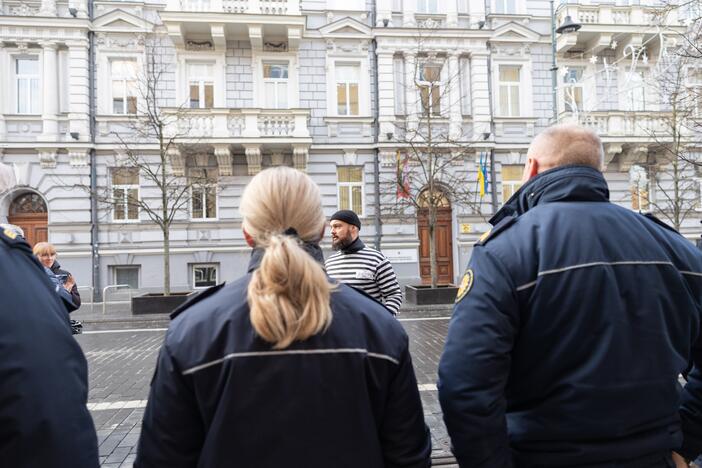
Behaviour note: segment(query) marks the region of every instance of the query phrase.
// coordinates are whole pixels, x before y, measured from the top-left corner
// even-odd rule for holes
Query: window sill
[[[215,222],[219,221],[219,218],[190,218],[189,221],[195,223],[202,223]]]
[[[130,220],[116,220],[114,219],[110,222],[113,224],[138,224],[142,221],[140,219]]]

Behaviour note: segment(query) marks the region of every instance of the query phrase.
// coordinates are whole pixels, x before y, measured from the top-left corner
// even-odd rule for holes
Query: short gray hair
[[[19,236],[24,238],[25,237],[23,229],[17,225],[5,223],[1,223],[0,225],[0,229],[4,230],[8,230]]]
[[[16,185],[16,181],[14,171],[11,166],[1,163],[0,164],[0,193],[4,192],[12,188]]]

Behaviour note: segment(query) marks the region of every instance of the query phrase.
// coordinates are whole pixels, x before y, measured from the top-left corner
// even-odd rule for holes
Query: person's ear
[[[522,181],[522,183],[526,183],[529,180],[537,175],[539,171],[539,164],[537,160],[532,157],[528,157],[524,170]]]
[[[250,247],[254,248],[255,246],[255,242],[254,240],[245,229],[242,229],[246,242]]]

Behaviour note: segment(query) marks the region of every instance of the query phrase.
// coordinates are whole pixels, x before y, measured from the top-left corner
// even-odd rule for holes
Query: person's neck
[[[364,248],[365,248],[365,244],[361,241],[360,237],[356,237],[350,244],[341,249],[341,250],[344,254],[348,254],[355,253],[359,251]]]

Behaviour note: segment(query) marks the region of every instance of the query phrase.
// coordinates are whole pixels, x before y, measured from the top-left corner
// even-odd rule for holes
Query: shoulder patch
[[[678,234],[681,234],[671,226],[661,220],[655,216],[651,213],[643,213],[643,216],[651,220],[657,224],[669,230]]]
[[[510,216],[503,219],[489,230],[482,235],[476,243],[476,245],[483,245],[493,239],[502,232],[504,231],[510,226],[517,220],[517,216]]]
[[[9,229],[0,229],[0,241],[6,244],[11,247],[20,248],[27,251],[31,254],[31,249],[28,243],[23,237],[19,236],[13,231]]]
[[[471,289],[473,284],[474,279],[474,275],[473,271],[469,267],[466,271],[462,279],[456,296],[455,303],[460,302],[468,293]]]
[[[192,298],[188,300],[175,309],[170,315],[171,320],[175,319],[179,315],[193,305],[208,297],[212,295],[223,287],[227,283],[225,282],[218,285],[213,286],[201,292]]]

